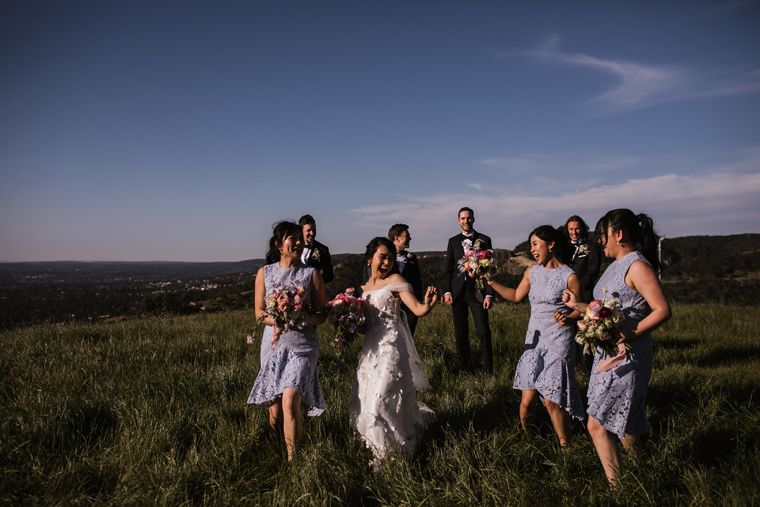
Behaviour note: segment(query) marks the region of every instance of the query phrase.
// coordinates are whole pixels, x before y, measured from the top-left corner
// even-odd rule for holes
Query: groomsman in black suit
[[[314,219],[311,215],[305,214],[299,220],[299,225],[302,229],[304,247],[301,259],[304,264],[311,266],[320,271],[324,282],[326,284],[333,280],[334,276],[329,248],[315,239],[316,235],[316,224]]]
[[[587,303],[593,300],[593,289],[600,270],[602,253],[598,243],[588,241],[588,227],[581,217],[574,215],[565,221],[564,232],[572,247],[564,253],[563,262],[575,272],[581,281],[584,292],[582,296]]]
[[[493,368],[491,333],[487,310],[491,307],[493,291],[490,287],[480,290],[476,288],[476,280],[459,272],[456,262],[464,256],[464,241],[469,240],[474,244],[479,240],[483,249],[492,249],[491,238],[474,230],[474,211],[468,207],[462,207],[458,214],[458,223],[463,232],[449,239],[447,251],[443,301],[452,307],[456,344],[461,370],[465,372],[470,372],[470,354],[468,310],[472,313],[477,333],[480,339],[483,357],[484,369],[487,374],[492,374]]]
[[[574,271],[581,281],[584,293],[580,295],[586,303],[593,301],[593,289],[600,270],[602,253],[598,243],[588,241],[588,226],[581,217],[574,215],[565,221],[564,234],[570,243],[570,247],[563,255],[563,262]],[[593,361],[593,356],[583,354],[583,347],[577,343],[575,349],[576,364],[586,375],[590,375]]]
[[[422,286],[421,274],[416,254],[407,251],[411,240],[407,224],[395,224],[389,230],[388,237],[394,244],[396,248],[396,263],[398,271],[413,288],[413,293],[418,300],[422,300],[423,295]],[[406,315],[410,331],[413,337],[417,325],[418,317],[402,303],[401,308]]]

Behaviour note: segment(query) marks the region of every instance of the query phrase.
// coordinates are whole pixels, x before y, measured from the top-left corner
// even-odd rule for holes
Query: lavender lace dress
[[[576,419],[584,419],[585,413],[575,378],[574,326],[560,326],[554,319],[554,310],[568,311],[562,300],[562,295],[567,286],[567,279],[575,272],[567,266],[562,266],[552,269],[547,269],[538,264],[531,267],[529,299],[531,306],[531,313],[524,351],[517,365],[513,386],[517,390],[536,390],[545,398],[558,405]]]
[[[283,332],[273,350],[271,346],[272,326],[266,326],[263,334],[261,348],[261,368],[248,399],[248,404],[265,405],[270,401],[280,398],[285,388],[289,387],[301,394],[309,416],[318,416],[327,409],[317,374],[317,364],[319,348],[315,326],[307,326],[301,331],[289,331]],[[293,281],[305,287],[310,287],[314,268],[301,264],[292,268],[283,268],[276,263],[265,266],[265,276],[266,294],[272,293],[278,285],[287,285]],[[307,291],[306,304],[310,304],[311,292]]]
[[[589,407],[587,411],[599,424],[622,439],[626,433],[632,435],[649,434],[649,425],[646,418],[645,402],[648,385],[652,373],[653,355],[651,335],[647,333],[629,342],[632,348],[620,364],[608,372],[592,373],[589,383],[588,396]],[[601,287],[608,288],[607,297],[619,297],[621,310],[625,318],[619,328],[623,329],[630,328],[649,314],[649,308],[642,295],[625,285],[625,277],[631,265],[638,260],[649,263],[641,252],[632,252],[612,263],[606,270],[594,288],[594,297],[601,300],[605,295]],[[607,354],[602,352],[595,354],[593,372],[599,361],[606,358]]]
[[[358,357],[359,361],[357,374],[349,400],[350,412],[350,424],[358,431],[365,443],[374,453],[376,461],[383,458],[389,450],[412,453],[428,425],[436,416],[426,405],[417,402],[417,390],[428,390],[430,386],[413,343],[404,314],[400,310],[400,298],[393,295],[399,291],[412,291],[411,285],[399,282],[362,294],[366,301],[367,330],[363,348]]]

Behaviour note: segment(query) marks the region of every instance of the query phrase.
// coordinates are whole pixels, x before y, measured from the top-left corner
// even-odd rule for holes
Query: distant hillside
[[[162,281],[174,279],[185,279],[210,277],[229,274],[255,271],[265,263],[264,259],[253,259],[237,262],[209,262],[205,263],[187,262],[78,262],[71,261],[0,263],[0,284],[21,284],[43,282],[58,280],[68,282],[119,281],[137,280],[148,281]]]
[[[253,307],[254,272],[265,262],[262,258],[235,262],[197,263],[175,262],[72,262],[0,263],[0,329],[41,322],[100,320],[124,316],[220,311]],[[665,239],[662,244],[663,285],[670,301],[687,303],[714,302],[729,304],[760,305],[760,233],[727,236],[695,236]],[[334,258],[335,279],[326,286],[327,297],[331,298],[348,287],[360,288],[365,260],[363,254],[336,254]],[[510,286],[518,284],[525,269],[534,263],[527,252],[528,246],[526,241],[512,250],[498,250],[501,269],[496,279]],[[446,252],[418,252],[424,285],[442,286]]]
[[[662,254],[664,269],[663,276],[668,279],[684,278],[725,277],[747,277],[760,279],[760,234],[742,234],[726,236],[691,236],[664,240],[662,246]]]

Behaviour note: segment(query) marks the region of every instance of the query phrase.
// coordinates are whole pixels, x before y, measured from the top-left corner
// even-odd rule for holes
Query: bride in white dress
[[[399,311],[401,301],[418,316],[426,315],[438,300],[437,289],[429,286],[421,304],[415,297],[410,286],[399,273],[392,273],[395,262],[395,246],[385,238],[374,238],[367,247],[366,258],[371,267],[371,276],[364,287],[362,296],[366,301],[366,334],[350,399],[350,424],[356,429],[375,456],[373,463],[376,467],[389,451],[413,452],[425,428],[435,417],[433,411],[417,401],[417,390],[429,390],[430,386],[412,339],[404,313]]]

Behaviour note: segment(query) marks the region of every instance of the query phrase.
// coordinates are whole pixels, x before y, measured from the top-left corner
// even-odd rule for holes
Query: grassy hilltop
[[[642,458],[624,457],[623,490],[610,492],[591,441],[580,422],[573,425],[575,438],[566,452],[560,452],[544,410],[540,414],[538,435],[526,439],[518,429],[519,394],[510,387],[515,366],[522,350],[530,307],[500,303],[492,311],[496,375],[457,376],[451,316],[443,306],[421,320],[415,340],[434,389],[420,398],[439,415],[414,457],[399,456],[376,475],[368,465],[371,455],[348,425],[347,403],[360,342],[353,343],[343,365],[328,344],[333,335],[327,324],[319,327],[321,350],[319,372],[329,411],[306,422],[300,455],[287,467],[283,441],[269,429],[265,409],[249,407],[245,403],[259,367],[259,346],[246,344],[245,337],[253,330],[260,340],[262,328],[256,325],[251,311],[234,311],[178,317],[169,316],[93,324],[42,325],[0,332],[0,474],[0,505],[130,504],[135,505],[538,505],[751,505],[760,503],[760,337],[760,314],[756,307],[674,304],[674,318],[654,334],[655,360],[647,407],[652,432]]]

